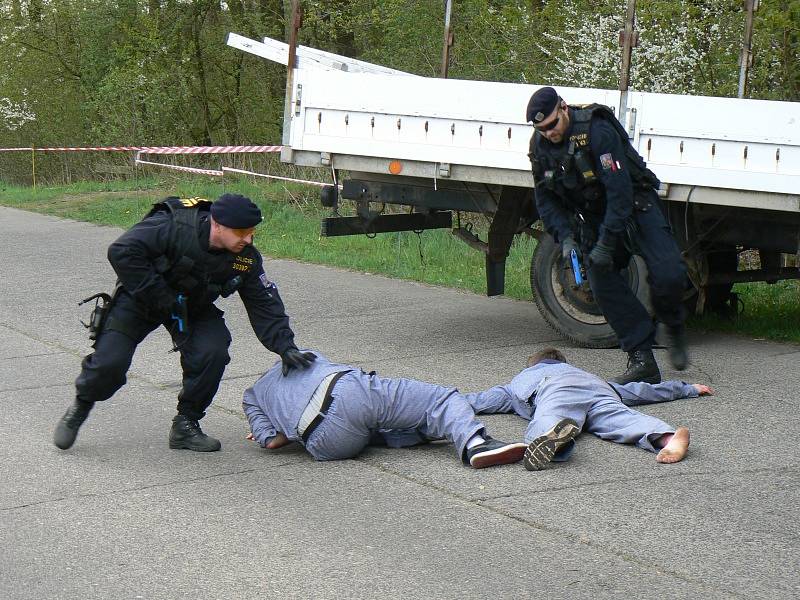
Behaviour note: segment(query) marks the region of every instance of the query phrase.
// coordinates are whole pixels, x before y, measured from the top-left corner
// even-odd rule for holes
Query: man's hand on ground
[[[269,449],[277,449],[286,445],[290,443],[290,441],[284,433],[278,432],[274,438],[269,442],[267,443],[266,448]]]
[[[291,368],[304,369],[309,367],[312,362],[316,360],[316,355],[311,352],[301,352],[296,348],[289,348],[281,355],[282,363],[282,372],[283,376],[286,376]]]
[[[697,391],[700,396],[713,395],[714,393],[713,389],[709,386],[702,384],[692,384]]]
[[[282,432],[278,432],[266,446],[267,449],[276,449],[284,446],[290,443],[290,440]],[[256,441],[254,436],[251,431],[246,437],[246,439],[252,441]]]

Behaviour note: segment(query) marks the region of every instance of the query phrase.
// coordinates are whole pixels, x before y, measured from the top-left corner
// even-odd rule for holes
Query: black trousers
[[[113,322],[125,323],[126,333],[107,327],[97,338],[93,353],[84,358],[81,372],[76,380],[76,397],[79,401],[92,402],[107,400],[126,383],[126,375],[138,344],[160,325],[167,328],[179,348],[183,376],[182,388],[178,396],[177,412],[195,420],[203,418],[217,391],[226,366],[230,361],[228,350],[232,338],[220,310],[211,304],[201,314],[190,321],[190,331],[188,336],[178,333],[172,320],[163,322],[153,321],[128,293],[123,290],[117,296],[107,321],[113,327]]]
[[[635,211],[634,215],[637,231],[631,236],[639,254],[647,265],[651,300],[657,319],[668,326],[682,326],[684,319],[683,296],[687,281],[686,267],[669,225],[659,207],[658,202],[655,198],[652,206],[647,212]],[[606,271],[594,268],[586,260],[588,279],[596,301],[610,325],[617,335],[623,351],[650,350],[655,342],[655,326],[650,315],[631,289],[619,271],[627,266],[631,258],[631,253],[620,239],[615,252],[615,270]]]

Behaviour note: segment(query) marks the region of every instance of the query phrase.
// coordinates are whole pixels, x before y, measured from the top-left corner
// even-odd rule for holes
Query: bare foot
[[[679,427],[670,440],[661,450],[656,457],[657,462],[664,463],[675,463],[680,461],[687,455],[690,438],[689,430],[685,427]]]

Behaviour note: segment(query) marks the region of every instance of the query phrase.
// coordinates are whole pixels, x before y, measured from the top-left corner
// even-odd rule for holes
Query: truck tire
[[[578,288],[575,284],[571,265],[563,265],[560,248],[549,235],[544,235],[539,241],[532,257],[530,277],[534,301],[546,322],[561,335],[580,346],[591,348],[613,348],[619,345],[616,335],[609,325],[593,298],[587,281]],[[623,274],[637,297],[652,314],[649,298],[649,287],[647,283],[647,271],[643,260],[639,257],[633,257],[627,269]]]

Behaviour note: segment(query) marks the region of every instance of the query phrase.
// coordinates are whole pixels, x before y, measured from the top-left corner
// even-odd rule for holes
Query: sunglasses
[[[247,237],[255,232],[255,227],[248,228],[229,228],[239,238],[243,239]]]
[[[559,124],[561,116],[561,108],[560,105],[557,109],[557,118],[547,125],[543,126],[534,125],[535,129],[540,132],[547,132],[553,129]]]

